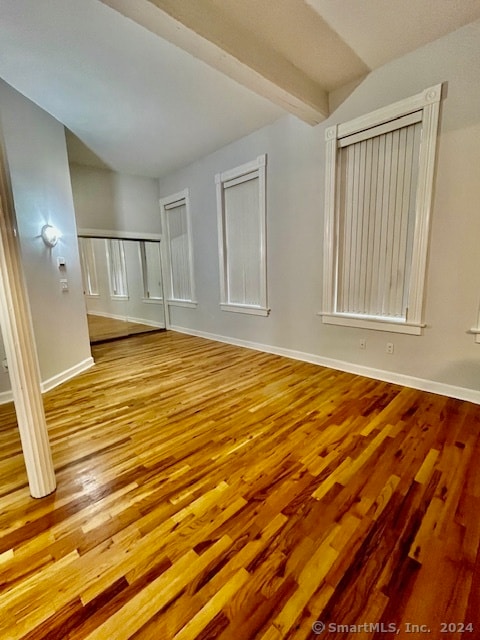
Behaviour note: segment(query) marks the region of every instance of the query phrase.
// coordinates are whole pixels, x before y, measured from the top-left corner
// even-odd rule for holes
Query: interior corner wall
[[[0,334],[0,403],[3,401],[9,401],[12,399],[11,394],[11,386],[8,372],[4,370],[3,366],[3,362],[6,358],[5,350],[3,340],[1,333]]]
[[[327,121],[313,128],[288,116],[160,180],[161,198],[189,187],[192,217],[194,264],[198,308],[170,307],[170,322],[173,328],[299,357],[376,377],[480,402],[480,347],[468,331],[476,323],[480,293],[480,217],[478,213],[480,190],[478,171],[480,164],[480,79],[478,73],[480,57],[480,21],[461,29],[373,72],[348,95],[339,93],[331,98],[336,107]],[[322,305],[323,225],[325,128],[348,120],[415,94],[440,82],[445,82],[440,122],[425,303],[426,328],[422,337],[323,324],[317,313]],[[252,160],[262,153],[267,153],[267,256],[269,317],[252,316],[220,310],[215,174]],[[394,354],[386,354],[386,342],[394,342]],[[360,339],[366,339],[366,350],[360,350]]]
[[[110,230],[125,232],[152,233],[160,233],[161,227],[159,203],[159,193],[158,180],[147,177],[128,175],[109,170],[78,164],[73,162],[69,165],[78,229],[87,229]]]
[[[63,125],[1,80],[0,83],[0,113],[11,180],[24,269],[43,386],[48,388],[92,364],[79,259],[75,219]],[[49,222],[61,231],[62,236],[55,248],[47,248],[40,237],[41,227]],[[0,377],[0,393],[10,387],[7,376]],[[66,267],[60,270],[57,264],[57,257],[65,257]],[[60,280],[68,279],[68,291],[62,292]],[[3,354],[3,344],[0,349]]]

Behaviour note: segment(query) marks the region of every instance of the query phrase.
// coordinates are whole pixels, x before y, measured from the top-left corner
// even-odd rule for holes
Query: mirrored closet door
[[[124,337],[135,334],[165,329],[165,313],[163,293],[160,240],[86,236],[79,233],[79,247],[90,336],[91,343]]]

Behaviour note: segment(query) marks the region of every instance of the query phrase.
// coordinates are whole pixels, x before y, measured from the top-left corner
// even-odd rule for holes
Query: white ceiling
[[[77,137],[70,137],[69,146],[74,160],[108,167],[121,172],[158,177],[276,120],[288,111],[301,114],[298,103],[309,110],[318,95],[318,105],[323,105],[329,91],[356,79],[388,61],[480,18],[480,0],[194,0],[52,0],[0,0],[0,77],[66,125]],[[174,17],[168,32],[158,28],[167,11]],[[214,43],[215,50],[204,56],[198,38]],[[195,46],[184,45],[193,30],[197,39]],[[326,116],[322,106],[313,105],[320,118]],[[150,26],[152,16],[157,19],[157,27]],[[171,43],[181,43],[190,53]]]
[[[96,0],[0,0],[0,77],[61,121],[108,166],[122,172],[156,177],[185,164],[283,116],[284,111],[171,44],[163,40]],[[85,157],[85,152],[79,149],[79,160]]]
[[[419,47],[435,40],[463,26],[480,18],[480,0],[306,0],[349,45],[370,68],[374,69]]]

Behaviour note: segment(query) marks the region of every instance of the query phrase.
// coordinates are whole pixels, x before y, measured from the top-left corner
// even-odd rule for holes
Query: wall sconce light
[[[60,231],[55,227],[51,225],[47,224],[42,227],[41,232],[41,236],[46,246],[50,248],[54,247],[57,243],[61,236]]]

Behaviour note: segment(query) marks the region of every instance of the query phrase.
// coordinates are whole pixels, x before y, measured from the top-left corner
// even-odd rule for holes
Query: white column
[[[56,487],[55,477],[41,392],[39,368],[29,305],[23,273],[12,195],[3,142],[3,136],[0,130],[0,324],[5,348],[25,463],[31,494],[34,498],[41,498],[53,492]]]

